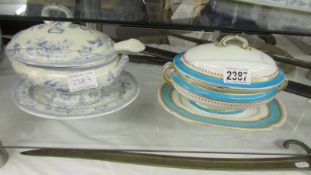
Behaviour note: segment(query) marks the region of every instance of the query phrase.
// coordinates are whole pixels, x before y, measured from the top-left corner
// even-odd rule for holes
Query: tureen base
[[[211,111],[205,108],[202,109],[202,106],[194,105],[194,103],[187,98],[182,95],[169,84],[165,82],[159,89],[158,94],[158,98],[163,108],[170,113],[175,116],[181,119],[192,123],[205,125],[226,128],[244,130],[270,130],[274,128],[280,127],[284,122],[286,118],[286,112],[284,106],[281,101],[277,99],[277,98],[266,104],[261,105],[255,108],[251,108],[239,111],[230,111],[223,113],[225,111],[221,111],[213,110]]]
[[[104,87],[98,90],[88,90],[77,93],[70,94],[58,91],[49,91],[36,86],[31,85],[30,83],[24,80],[19,80],[14,87],[12,94],[14,101],[19,108],[24,111],[35,116],[52,119],[79,119],[103,116],[120,110],[130,104],[138,95],[140,88],[139,84],[131,74],[124,71],[110,86]]]

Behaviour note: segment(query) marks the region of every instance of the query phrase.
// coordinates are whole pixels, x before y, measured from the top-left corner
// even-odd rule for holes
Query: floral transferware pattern
[[[46,88],[52,90],[69,91],[68,81],[67,81],[70,76],[74,73],[91,70],[94,70],[98,85],[100,87],[108,86],[120,75],[129,59],[127,55],[121,55],[119,58],[119,55],[116,59],[109,63],[104,65],[100,65],[83,68],[76,68],[72,69],[66,68],[52,68],[33,66],[22,63],[13,59],[10,59],[11,64],[16,73],[23,79],[27,80],[32,84],[36,86],[40,86],[42,88]]]
[[[131,74],[127,72],[123,72],[115,82],[108,87],[97,90],[88,90],[78,94],[68,94],[57,91],[46,91],[38,87],[33,86],[24,80],[19,80],[15,86],[12,95],[15,102],[20,109],[35,116],[52,119],[82,119],[103,116],[122,109],[135,100],[138,95],[140,88],[139,84]]]
[[[89,29],[86,27],[74,24],[69,24],[65,22],[54,22],[50,23],[37,25],[16,34],[6,48],[6,53],[10,59],[12,58],[24,63],[39,66],[62,67],[67,67],[94,64],[109,62],[117,56],[113,46],[113,41],[108,36],[103,33]]]

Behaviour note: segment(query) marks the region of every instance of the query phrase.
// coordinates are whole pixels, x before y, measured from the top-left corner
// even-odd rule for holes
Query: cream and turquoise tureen
[[[192,122],[216,126],[244,129],[265,129],[274,126],[278,126],[284,121],[285,115],[285,111],[283,106],[279,100],[274,97],[287,86],[287,79],[284,72],[279,68],[271,57],[263,52],[249,46],[247,41],[243,36],[233,35],[225,36],[219,43],[203,44],[192,48],[184,53],[176,55],[173,61],[164,65],[162,72],[165,82],[161,87],[159,91],[159,100],[164,108],[176,116]]]

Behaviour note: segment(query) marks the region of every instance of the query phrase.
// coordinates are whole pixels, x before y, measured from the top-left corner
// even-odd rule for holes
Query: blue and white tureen
[[[284,72],[278,68],[273,59],[268,55],[254,48],[248,46],[248,42],[244,37],[235,35],[235,36],[230,35],[225,37],[219,42],[215,44],[204,44],[194,47],[182,54],[176,55],[173,61],[165,64],[162,70],[162,75],[166,81],[161,87],[159,91],[159,99],[163,107],[171,113],[178,117],[194,122],[209,125],[243,129],[254,129],[271,128],[271,126],[279,126],[285,118],[285,110],[280,101],[274,97],[287,86],[287,79]]]
[[[136,80],[130,73],[123,71],[125,65],[129,60],[128,56],[121,53],[130,52],[138,52],[144,50],[145,46],[139,41],[135,39],[131,39],[115,43],[104,33],[90,29],[86,27],[68,22],[53,22],[47,21],[43,24],[37,25],[22,31],[15,35],[5,48],[6,54],[10,61],[13,68],[22,79],[16,85],[13,91],[13,97],[18,107],[27,112],[34,115],[47,118],[67,119],[76,118],[86,118],[104,115],[121,109],[129,104],[137,97],[139,90],[139,86]],[[65,9],[67,8],[53,5],[46,9]]]
[[[50,88],[67,91],[66,78],[71,74],[78,71],[94,70],[97,78],[99,87],[107,86],[112,83],[112,79],[118,77],[128,59],[127,55],[120,55],[118,51],[129,51],[138,52],[144,50],[144,45],[136,39],[131,39],[115,43],[105,34],[79,25],[66,22],[48,22],[48,23],[37,25],[16,34],[6,48],[6,53],[12,64],[13,69],[23,78],[28,80],[35,85],[45,88]]]

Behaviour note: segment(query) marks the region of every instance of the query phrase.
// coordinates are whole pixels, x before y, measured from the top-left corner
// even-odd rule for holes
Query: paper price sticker
[[[18,102],[22,105],[32,106],[36,106],[37,104],[37,102],[33,100],[29,99],[23,99]]]
[[[308,162],[296,162],[295,165],[297,168],[309,168],[310,166]]]
[[[223,75],[223,79],[224,83],[235,84],[243,84],[250,85],[251,83],[251,77],[249,69],[245,68],[225,68]]]
[[[71,92],[77,92],[77,91],[89,89],[96,88],[98,87],[98,83],[96,77],[95,71],[93,70],[89,70],[91,71],[86,71],[75,73],[70,75],[67,80],[70,93]]]

